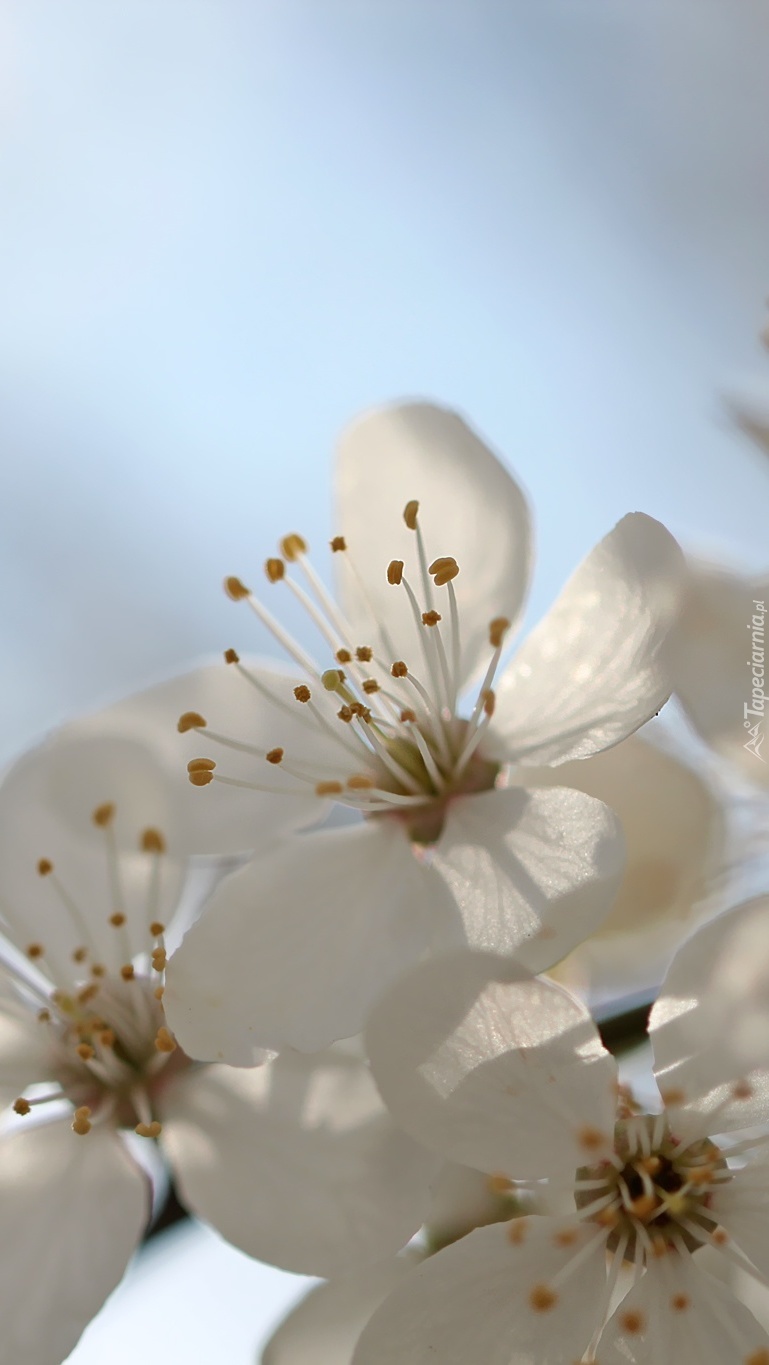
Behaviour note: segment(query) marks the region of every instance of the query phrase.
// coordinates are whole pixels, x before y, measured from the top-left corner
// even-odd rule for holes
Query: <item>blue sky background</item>
[[[267,649],[268,640],[245,630],[218,586],[228,571],[250,577],[283,531],[300,528],[322,551],[329,534],[328,464],[336,432],[359,408],[400,395],[427,395],[461,408],[519,474],[535,505],[539,554],[529,619],[537,617],[583,554],[628,509],[659,515],[681,539],[753,570],[766,566],[769,466],[725,422],[718,394],[763,363],[755,340],[769,283],[769,18],[762,0],[526,0],[16,0],[0,8],[0,350],[3,457],[0,509],[0,637],[4,641],[2,758],[53,724],[231,644]],[[253,1297],[228,1361],[241,1365],[279,1278],[249,1264]],[[182,1301],[193,1342],[186,1359],[208,1361],[195,1325],[198,1296],[177,1288],[164,1299],[166,1318]],[[120,1365],[126,1318],[110,1337],[109,1359]],[[143,1309],[141,1341],[154,1340]]]

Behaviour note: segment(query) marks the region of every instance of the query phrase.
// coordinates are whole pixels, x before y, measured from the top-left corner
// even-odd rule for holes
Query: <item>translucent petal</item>
[[[709,1211],[765,1278],[769,1278],[769,1152],[765,1149],[752,1153],[745,1167],[735,1170],[732,1180],[718,1187],[709,1199]]]
[[[489,661],[491,654],[488,637],[489,622],[500,616],[514,622],[520,611],[528,583],[530,548],[529,517],[524,495],[508,471],[457,413],[428,403],[414,401],[368,412],[344,433],[339,444],[336,484],[338,531],[343,534],[361,581],[352,573],[345,553],[334,555],[340,595],[345,611],[361,635],[360,643],[369,644],[374,623],[382,623],[379,646],[386,660],[403,657],[417,674],[421,650],[405,591],[387,584],[386,569],[392,559],[404,560],[405,573],[425,610],[431,605],[422,596],[415,535],[403,522],[404,506],[417,499],[428,565],[440,556],[453,556],[461,569],[453,584],[459,608],[462,646],[461,678],[465,682]],[[434,604],[448,622],[447,588],[434,588]]]
[[[522,763],[553,764],[585,757],[617,744],[657,712],[669,695],[671,687],[661,650],[679,607],[683,575],[683,559],[678,545],[661,524],[638,512],[625,517],[585,559],[543,620],[528,637],[497,683],[495,712],[484,747],[485,755]]]
[[[404,1255],[315,1287],[285,1319],[271,1338],[261,1355],[261,1365],[351,1365],[353,1351],[362,1330],[374,1311],[416,1263],[415,1257]]]

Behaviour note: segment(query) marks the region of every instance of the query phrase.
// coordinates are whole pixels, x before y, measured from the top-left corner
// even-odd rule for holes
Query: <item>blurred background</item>
[[[199,0],[4,0],[0,9],[0,83],[2,492],[0,498],[0,635],[4,648],[0,753],[5,760],[52,725],[228,647],[267,648],[220,592],[224,573],[251,575],[284,531],[302,530],[323,563],[329,533],[329,469],[335,434],[362,407],[399,396],[428,396],[462,409],[520,477],[534,504],[539,552],[529,615],[536,620],[585,551],[627,510],[641,509],[662,519],[687,547],[707,552],[746,573],[767,569],[769,461],[726,421],[720,395],[762,369],[758,338],[769,281],[769,11],[765,0]],[[248,1362],[301,1283],[251,1263],[210,1234],[187,1226],[152,1244],[70,1359],[78,1365],[145,1359]]]

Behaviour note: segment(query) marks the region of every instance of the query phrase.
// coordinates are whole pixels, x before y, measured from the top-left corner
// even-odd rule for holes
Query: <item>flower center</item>
[[[179,718],[178,729],[202,731],[218,745],[244,752],[272,766],[274,781],[239,779],[219,772],[213,758],[197,758],[188,763],[189,780],[198,787],[217,781],[261,791],[306,796],[308,785],[319,798],[331,798],[367,816],[387,815],[401,821],[414,843],[431,843],[439,836],[450,799],[494,787],[500,767],[478,753],[494,709],[493,681],[511,622],[500,616],[489,623],[489,663],[469,717],[460,716],[457,704],[462,686],[460,618],[453,582],[461,570],[451,555],[429,560],[420,527],[416,500],[404,508],[404,523],[414,534],[414,587],[400,559],[383,566],[383,575],[394,590],[404,592],[416,632],[419,658],[408,662],[398,657],[386,628],[371,605],[371,639],[379,644],[358,644],[340,608],[329,595],[308,558],[306,541],[294,533],[281,541],[281,556],[265,561],[267,582],[287,588],[306,610],[332,656],[332,667],[323,668],[289,635],[250,589],[237,578],[227,578],[225,588],[231,599],[245,601],[303,672],[306,681],[282,691],[243,665],[235,649],[225,651],[225,660],[275,708],[291,711],[298,703],[332,747],[326,771],[320,772],[307,754],[288,752],[276,734],[276,745],[264,751],[211,728],[201,714],[187,711]],[[365,588],[342,535],[331,540],[332,551],[341,556],[365,597]],[[293,565],[303,574],[304,585],[291,571]]]

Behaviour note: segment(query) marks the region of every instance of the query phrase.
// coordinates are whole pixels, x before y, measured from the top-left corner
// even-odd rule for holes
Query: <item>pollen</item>
[[[95,1050],[90,1044],[82,1043],[77,1046],[76,1051],[81,1060],[86,1061],[90,1061],[95,1055]]]
[[[167,1028],[164,1026],[158,1030],[155,1040],[155,1047],[159,1052],[170,1054],[175,1050],[177,1045],[173,1036]]]
[[[495,692],[491,689],[486,689],[483,695],[483,709],[485,714],[490,717],[494,714],[496,699]]]
[[[435,585],[439,587],[444,585],[456,577],[459,573],[459,567],[456,561],[453,557],[442,557],[435,560],[429,567],[429,573],[434,579]]]
[[[496,649],[500,648],[507,632],[511,628],[511,623],[509,619],[504,617],[493,618],[489,625],[489,641],[492,647]]]
[[[27,1116],[31,1111],[31,1106],[27,1100],[21,1097],[14,1101],[13,1106],[14,1112],[21,1116]]]
[[[557,1301],[557,1294],[548,1286],[544,1284],[540,1284],[534,1286],[529,1295],[529,1303],[532,1309],[538,1312],[546,1312],[553,1308]]]
[[[200,713],[193,711],[187,711],[180,716],[177,723],[177,731],[180,733],[185,733],[192,729],[199,729],[206,728],[207,724],[206,720]]]
[[[142,1137],[151,1138],[157,1138],[162,1133],[162,1125],[156,1120],[149,1123],[140,1122],[135,1128],[136,1134]]]
[[[425,626],[432,627],[436,626],[442,619],[441,614],[434,610],[430,610],[422,613],[422,621]]]
[[[684,1293],[678,1293],[671,1298],[671,1306],[675,1312],[680,1312],[684,1311],[690,1307],[691,1301],[688,1295]]]
[[[280,764],[284,756],[284,749],[279,747],[267,752],[265,756],[267,762],[274,765]]]
[[[244,585],[240,579],[234,576],[228,576],[224,582],[224,589],[228,596],[233,600],[241,600],[250,596],[250,590]]]
[[[205,767],[199,766],[192,768],[188,764],[188,779],[192,785],[202,787],[214,781],[213,770],[216,765],[212,762],[208,761]],[[197,764],[202,764],[204,760],[196,760]]]
[[[365,694],[370,695],[374,694],[380,690],[380,685],[376,679],[371,678],[363,681],[362,685],[362,689]]]
[[[301,703],[308,703],[311,699],[311,691],[305,684],[301,684],[293,689],[294,695],[297,701]]]
[[[234,648],[229,648],[225,650],[223,655],[225,663],[230,664],[236,664],[240,662],[240,657]]]
[[[406,505],[403,512],[403,519],[409,530],[417,530],[417,519],[419,507],[419,502],[416,500],[409,500]]]
[[[91,1109],[87,1106],[82,1106],[75,1109],[71,1128],[76,1134],[82,1136],[90,1132],[92,1126],[90,1120]]]
[[[164,986],[160,985],[155,988],[153,993],[156,999],[159,1001],[163,1000],[164,990],[165,990]]]
[[[51,861],[45,858],[38,860],[37,869],[39,876],[48,876],[53,870],[53,865]]]
[[[387,570],[387,580],[390,585],[400,585],[402,581],[404,565],[404,562],[399,560],[392,560],[389,564]]]
[[[37,942],[29,944],[26,950],[27,956],[33,959],[39,958],[43,955],[44,951],[43,945]]]
[[[47,1023],[51,1021],[51,1015],[49,1010],[43,1008],[38,1012],[37,1017],[39,1022]]]
[[[165,925],[159,921],[154,921],[149,925],[150,933],[153,937],[158,937],[165,932]]]
[[[352,721],[354,713],[349,705],[344,704],[337,713],[337,717],[345,723],[349,723]]]
[[[280,540],[280,549],[285,559],[291,562],[295,561],[299,556],[306,553],[308,548],[307,543],[303,537],[297,533],[289,533]]]
[[[116,1033],[111,1029],[105,1029],[99,1033],[99,1041],[102,1046],[106,1048],[111,1048],[115,1046],[116,1040]]]
[[[417,719],[416,713],[411,708],[406,708],[400,712],[400,719],[402,723],[415,723]]]
[[[355,774],[347,779],[347,787],[352,790],[369,790],[375,787],[375,783],[373,779],[365,774]]]
[[[151,956],[153,969],[158,972],[164,971],[167,964],[167,955],[164,948],[158,947],[153,950]]]
[[[126,963],[120,967],[120,975],[124,981],[129,981],[134,979],[135,973],[134,966],[130,963]]]
[[[215,769],[216,765],[213,760],[206,758],[198,758],[188,761],[187,768],[188,773],[203,772],[211,772]]]
[[[346,551],[347,547],[345,537],[340,535],[331,538],[330,545],[332,552],[336,553]]]
[[[318,796],[335,795],[343,792],[343,785],[338,781],[331,780],[318,782],[315,787],[315,794]]]
[[[266,560],[264,568],[266,576],[271,583],[275,583],[280,581],[284,578],[285,572],[285,565],[283,559],[272,557]]]
[[[769,1365],[769,1351],[765,1348],[760,1348],[745,1358],[745,1365]]]
[[[643,1194],[629,1204],[629,1211],[637,1218],[642,1221],[646,1221],[659,1207],[659,1202],[653,1194]]]
[[[393,663],[390,670],[392,676],[398,678],[406,677],[408,674],[408,667],[404,661],[400,660]]]
[[[355,652],[356,659],[360,662],[370,662],[373,657],[373,651],[371,647],[367,646],[357,646]]]
[[[71,955],[74,962],[80,964],[87,958],[87,949],[81,946],[74,949]]]
[[[121,912],[116,912],[109,917],[109,923],[114,927],[118,928],[123,926],[126,921],[126,916]]]
[[[645,1324],[645,1320],[644,1316],[640,1311],[629,1309],[620,1315],[620,1324],[623,1331],[629,1335],[636,1335],[643,1331]]]
[[[352,654],[347,648],[341,648],[336,652],[335,657],[338,663],[343,664],[350,663],[352,660]]]
[[[98,806],[92,813],[92,821],[96,826],[101,828],[108,827],[113,821],[116,809],[114,803],[110,802],[106,802]]]
[[[166,850],[166,845],[164,837],[159,830],[153,827],[149,827],[142,832],[140,842],[142,851],[163,854]]]

